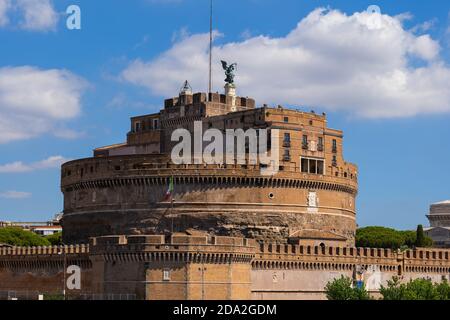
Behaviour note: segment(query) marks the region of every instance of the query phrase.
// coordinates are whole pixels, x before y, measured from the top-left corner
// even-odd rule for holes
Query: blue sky
[[[345,159],[359,165],[358,225],[382,225],[405,229],[428,223],[425,216],[431,203],[449,199],[450,170],[445,167],[450,161],[450,85],[450,6],[447,1],[377,1],[215,0],[216,60],[225,59],[238,61],[239,68],[236,80],[240,94],[256,97],[258,104],[275,103],[327,112],[329,126],[345,130]],[[157,111],[166,95],[175,95],[185,79],[191,80],[195,91],[206,91],[205,64],[209,13],[208,0],[57,0],[0,0],[0,220],[44,220],[62,210],[62,198],[59,188],[59,164],[65,160],[92,156],[92,148],[123,141],[129,128],[129,117]],[[80,5],[82,15],[82,30],[66,29],[66,8],[72,4]],[[379,5],[382,15],[379,25],[371,26],[371,17],[365,12],[369,5]],[[222,77],[219,64],[215,68],[215,89],[220,90]]]

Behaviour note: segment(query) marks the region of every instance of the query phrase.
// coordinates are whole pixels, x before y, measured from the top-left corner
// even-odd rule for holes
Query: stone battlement
[[[79,245],[53,246],[24,247],[8,247],[0,248],[0,258],[4,257],[13,256],[23,256],[46,255],[53,255],[76,254],[85,254],[89,253],[89,246],[84,244]]]
[[[261,244],[255,258],[252,263],[253,269],[292,269],[315,270],[327,270],[344,271],[355,270],[356,267],[365,269],[369,266],[376,266],[383,272],[394,272],[399,275],[425,273],[446,275],[450,273],[450,250],[441,249],[421,248],[403,251],[387,249],[364,248],[318,247],[293,245]]]
[[[198,236],[180,235],[175,234],[169,237],[162,235],[124,236],[109,236],[93,238],[91,240],[91,247],[111,246],[118,245],[133,245],[137,244],[146,245],[161,245],[172,246],[187,245],[222,246],[244,247],[248,247],[252,248],[256,246],[256,242],[254,240],[235,237],[225,237],[217,236],[209,237],[205,235]]]
[[[312,182],[302,187],[341,191],[357,194],[357,176],[339,177],[320,176],[301,172],[301,167],[286,168],[275,177],[261,176],[261,167],[257,165],[220,165],[216,164],[200,165],[195,164],[189,165],[178,165],[170,163],[163,155],[158,158],[139,156],[121,156],[119,157],[95,158],[83,159],[69,162],[63,165],[61,186],[63,191],[71,187],[106,187],[110,185],[139,184],[167,184],[170,177],[174,176],[177,183],[206,183],[210,182],[227,184],[235,181],[239,184],[261,184],[266,187],[293,186],[300,186],[299,181],[303,180]]]
[[[247,252],[255,252],[257,260],[297,260],[302,257],[323,258],[354,258],[355,262],[362,261],[368,261],[372,258],[381,263],[396,260],[406,260],[408,265],[418,265],[431,266],[437,264],[446,267],[450,267],[450,249],[419,248],[414,250],[407,250],[403,251],[390,249],[312,246],[274,244],[262,243],[258,245],[255,240],[235,237],[206,236],[200,235],[193,236],[176,234],[169,237],[161,235],[125,236],[111,236],[92,238],[89,245],[52,246],[44,247],[16,247],[0,248],[0,258],[5,258],[17,256],[27,256],[77,254],[87,254],[102,251],[113,250],[117,248],[127,249],[131,251],[138,250],[139,246],[145,247],[147,251],[151,249],[158,251],[182,251],[189,247],[204,247],[208,252],[215,247],[216,249],[228,247],[241,248]],[[364,260],[357,260],[357,258],[364,258]]]
[[[264,254],[303,255],[347,257],[381,258],[394,258],[400,256],[402,256],[408,259],[425,261],[430,260],[447,261],[450,265],[450,249],[419,248],[412,250],[405,250],[405,251],[377,248],[363,248],[341,247],[329,247],[293,245],[273,244],[264,243],[259,245],[259,253]]]
[[[225,104],[232,105],[232,97],[228,96],[224,94],[214,93],[209,93],[209,99],[207,93],[196,93],[191,95],[183,95],[165,100],[164,105],[165,108],[171,108],[183,105],[215,103]],[[255,108],[255,100],[250,98],[244,97],[235,97],[235,102],[236,106],[240,106],[248,108]]]

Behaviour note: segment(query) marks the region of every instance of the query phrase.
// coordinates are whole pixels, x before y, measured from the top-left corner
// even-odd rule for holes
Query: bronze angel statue
[[[228,66],[227,62],[222,60],[221,62],[224,70],[225,70],[225,73],[226,77],[225,82],[229,84],[234,84],[234,79],[235,75],[234,73],[237,68],[237,63],[234,63]]]

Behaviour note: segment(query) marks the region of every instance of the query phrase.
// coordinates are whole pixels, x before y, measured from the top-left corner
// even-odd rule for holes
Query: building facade
[[[426,216],[429,220],[430,224],[430,228],[426,228],[425,232],[433,241],[435,246],[439,247],[450,248],[450,201],[445,201],[437,203],[430,205],[430,213]]]
[[[133,235],[181,232],[190,229],[207,232],[212,235],[239,237],[282,243],[300,241],[315,245],[328,245],[353,246],[356,226],[357,167],[345,161],[343,154],[343,131],[328,128],[326,115],[268,106],[257,108],[254,99],[235,96],[233,91],[220,94],[193,93],[186,87],[178,97],[167,99],[160,113],[132,118],[126,143],[96,149],[92,158],[71,161],[63,165],[61,189],[64,194],[64,213],[63,222],[65,243],[81,243],[92,237],[120,234]],[[228,130],[268,129],[271,133],[275,128],[279,133],[277,174],[268,176],[261,173],[265,164],[248,162],[248,153],[244,164],[175,164],[171,159],[171,150],[177,142],[172,141],[172,133],[179,128],[194,134],[199,122],[203,132],[211,128],[224,133]],[[164,198],[172,176],[174,181],[173,202]],[[267,148],[272,152],[272,143],[270,138]]]

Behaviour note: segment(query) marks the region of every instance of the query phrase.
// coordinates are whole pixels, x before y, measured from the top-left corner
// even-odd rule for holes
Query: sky
[[[399,0],[377,1],[214,0],[214,91],[224,90],[220,59],[238,63],[236,81],[239,95],[255,97],[258,105],[268,103],[327,113],[329,127],[344,130],[344,157],[359,166],[358,226],[378,225],[411,230],[419,224],[428,225],[426,217],[431,203],[449,199],[450,163],[450,4],[446,1],[419,1]],[[129,117],[156,112],[161,108],[164,98],[176,96],[184,81],[189,79],[194,91],[205,92],[207,88],[209,0],[0,0],[0,220],[24,221],[49,219],[62,210],[63,201],[60,189],[60,165],[67,160],[90,157],[94,148],[124,141],[129,128]],[[68,30],[66,8],[75,4],[81,9],[81,30]]]

